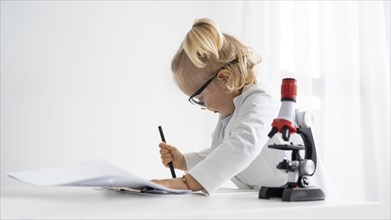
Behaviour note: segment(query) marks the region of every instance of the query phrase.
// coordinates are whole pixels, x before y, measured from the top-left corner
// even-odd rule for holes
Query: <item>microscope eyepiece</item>
[[[292,101],[296,102],[297,88],[296,79],[290,78],[284,78],[282,82],[281,89],[281,101]]]

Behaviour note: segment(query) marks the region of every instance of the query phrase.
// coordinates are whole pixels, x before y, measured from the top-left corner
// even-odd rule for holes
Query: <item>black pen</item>
[[[168,163],[169,167],[171,172],[172,178],[176,178],[176,176],[172,161]],[[159,131],[161,138],[162,142],[166,143],[165,137],[164,136],[163,131],[161,126],[158,126]]]

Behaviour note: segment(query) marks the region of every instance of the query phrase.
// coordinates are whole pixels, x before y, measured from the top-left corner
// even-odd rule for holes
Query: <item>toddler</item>
[[[225,182],[230,179],[240,188],[258,189],[262,186],[267,185],[284,184],[286,180],[286,175],[276,169],[276,165],[283,158],[282,153],[276,150],[270,153],[265,145],[269,139],[267,135],[271,128],[272,121],[278,114],[280,102],[278,97],[271,95],[271,91],[264,85],[256,81],[255,68],[261,61],[261,57],[255,54],[252,49],[244,45],[234,37],[221,32],[217,26],[212,20],[204,18],[195,21],[172,61],[171,67],[175,81],[181,91],[189,97],[188,101],[195,106],[219,114],[219,119],[213,135],[211,147],[197,152],[183,154],[174,146],[164,143],[159,144],[162,163],[166,166],[172,161],[174,168],[187,172],[184,176],[180,178],[161,180],[154,180],[155,182],[174,189],[190,189],[194,191],[202,190],[208,193],[212,193]]]

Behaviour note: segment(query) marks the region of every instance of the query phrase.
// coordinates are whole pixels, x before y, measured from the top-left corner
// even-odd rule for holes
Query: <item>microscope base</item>
[[[272,197],[281,197],[283,202],[284,201],[307,201],[324,200],[325,196],[323,192],[320,188],[308,187],[310,188],[302,188],[280,187],[261,187],[260,191],[259,192],[259,198],[262,199],[269,199]]]

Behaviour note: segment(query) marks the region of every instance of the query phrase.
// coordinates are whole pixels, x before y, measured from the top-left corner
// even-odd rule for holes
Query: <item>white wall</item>
[[[197,150],[209,146],[211,134],[218,116],[213,113],[200,110],[188,103],[186,96],[181,93],[172,80],[170,68],[171,60],[186,33],[191,27],[194,18],[207,17],[214,19],[221,27],[223,31],[239,37],[241,29],[242,2],[182,2],[178,1],[166,2],[147,2],[125,1],[116,2],[90,1],[81,2],[75,1],[40,1],[1,1],[1,185],[16,183],[5,175],[7,171],[41,168],[66,164],[96,158],[102,158],[145,178],[170,178],[170,171],[161,165],[157,146],[160,141],[157,125],[162,125],[168,142],[177,146],[184,152]]]

